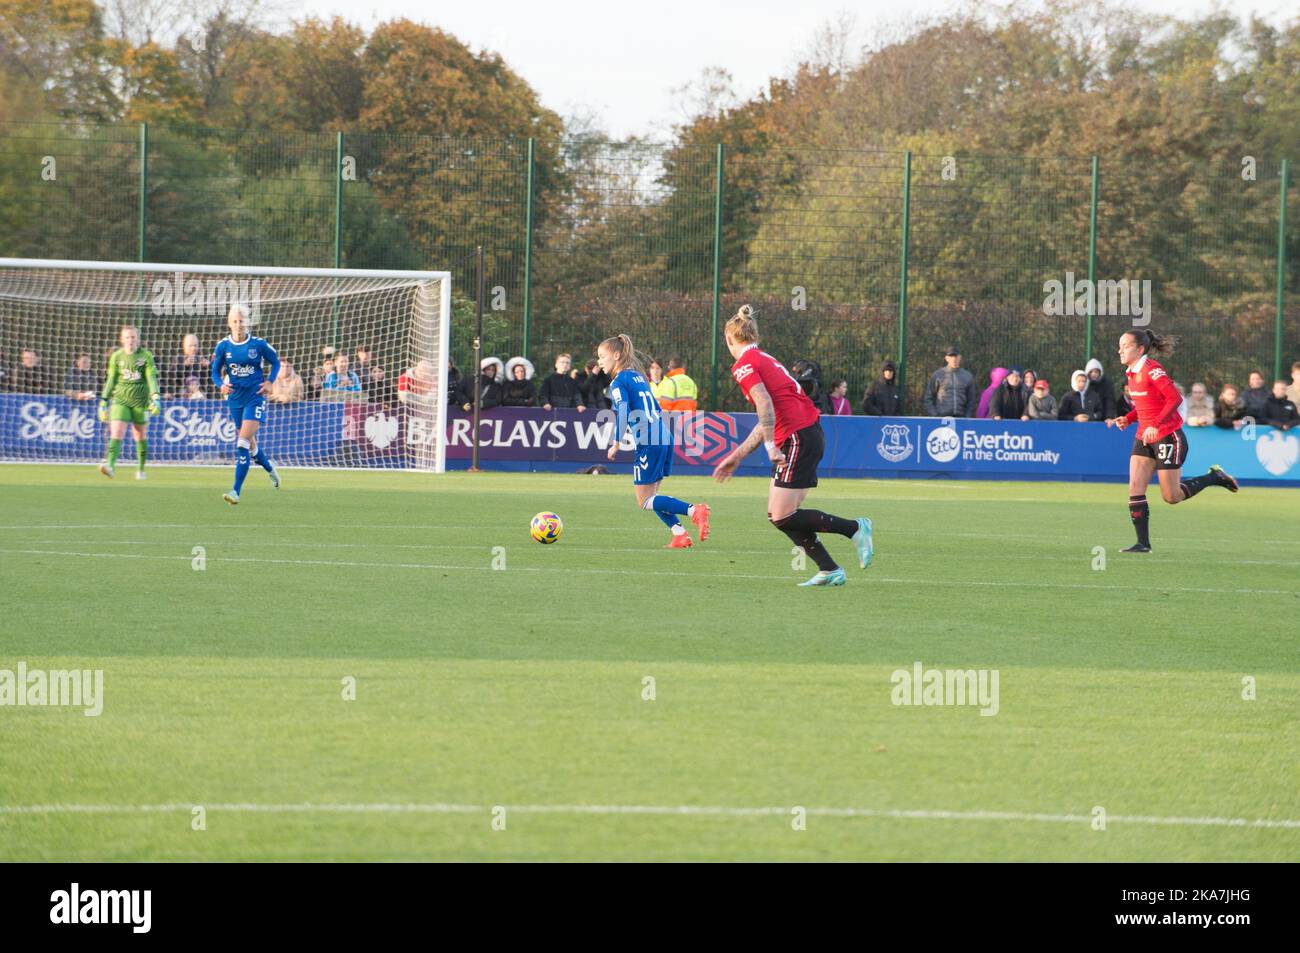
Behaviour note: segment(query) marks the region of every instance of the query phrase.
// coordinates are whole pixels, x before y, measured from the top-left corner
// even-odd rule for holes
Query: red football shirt
[[[754,344],[742,353],[733,366],[732,373],[749,402],[754,403],[749,393],[756,383],[762,383],[772,399],[775,411],[775,432],[772,438],[779,447],[790,434],[818,421],[820,413],[785,367]]]
[[[1132,369],[1126,370],[1126,379],[1133,408],[1124,419],[1131,424],[1135,419],[1139,423],[1138,436],[1151,425],[1157,428],[1159,440],[1180,428],[1184,421],[1178,411],[1183,399],[1161,365],[1144,355]]]

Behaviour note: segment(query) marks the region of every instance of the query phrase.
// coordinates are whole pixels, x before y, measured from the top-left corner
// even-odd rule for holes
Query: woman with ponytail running
[[[817,485],[817,468],[824,451],[824,437],[817,409],[785,367],[758,347],[759,334],[750,306],[745,305],[728,322],[724,330],[727,345],[735,360],[731,373],[758,415],[758,426],[715,469],[713,478],[724,483],[750,453],[763,444],[774,469],[768,497],[768,519],[815,562],[820,570],[800,587],[844,586],[847,576],[818,538],[818,533],[838,534],[852,541],[860,568],[867,569],[873,558],[872,523],[866,518],[847,519],[817,510],[800,508],[811,488]]]
[[[672,431],[661,415],[659,403],[653,394],[641,360],[627,334],[621,334],[602,341],[597,350],[599,367],[612,379],[608,389],[615,420],[614,434],[608,452],[608,460],[614,461],[623,433],[630,432],[635,440],[633,482],[638,504],[644,510],[653,511],[670,530],[672,537],[666,548],[690,548],[694,543],[678,517],[685,516],[696,525],[701,543],[710,537],[709,508],[704,502],[692,504],[659,492],[661,481],[670,475],[674,449]]]
[[[1153,475],[1157,474],[1163,500],[1172,505],[1189,499],[1208,486],[1220,486],[1236,494],[1238,483],[1216,463],[1203,475],[1184,479],[1181,471],[1189,450],[1179,409],[1182,398],[1163,367],[1153,357],[1172,355],[1173,341],[1144,329],[1136,329],[1120,335],[1118,354],[1126,369],[1127,390],[1134,408],[1124,417],[1107,419],[1105,424],[1122,429],[1136,421],[1139,429],[1130,456],[1129,505],[1131,518],[1137,534],[1137,542],[1122,552],[1151,553],[1149,533],[1149,507],[1146,494]]]

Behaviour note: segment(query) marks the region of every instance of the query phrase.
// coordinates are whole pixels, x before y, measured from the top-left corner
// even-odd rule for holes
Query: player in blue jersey
[[[703,503],[691,504],[658,492],[661,481],[670,475],[674,449],[671,428],[660,412],[659,404],[653,394],[642,364],[628,335],[622,334],[604,340],[597,349],[599,367],[612,378],[608,391],[615,417],[614,437],[608,452],[608,460],[613,461],[623,434],[630,430],[635,440],[633,482],[639,507],[646,510],[653,510],[672,532],[672,540],[665,548],[688,548],[694,544],[678,516],[687,515],[697,527],[701,543],[709,537],[709,507]]]
[[[231,505],[238,504],[242,487],[250,465],[250,458],[269,473],[274,488],[280,485],[279,475],[273,464],[257,444],[257,435],[261,422],[265,419],[268,394],[279,372],[280,362],[277,353],[264,339],[250,335],[247,314],[241,305],[235,304],[230,309],[228,316],[229,335],[217,343],[211,367],[211,376],[214,384],[226,398],[230,414],[238,429],[236,466],[233,489],[222,496]],[[270,364],[270,376],[263,376],[263,362]]]

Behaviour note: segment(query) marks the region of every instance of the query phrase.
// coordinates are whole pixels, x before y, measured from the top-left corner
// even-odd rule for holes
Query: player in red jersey
[[[736,360],[731,373],[757,411],[759,424],[714,470],[714,478],[722,483],[731,477],[740,463],[762,443],[774,468],[768,499],[768,519],[817,563],[820,572],[799,586],[841,586],[847,577],[817,537],[818,532],[836,533],[851,539],[857,551],[860,567],[865,569],[873,559],[872,524],[865,516],[852,521],[816,510],[799,509],[810,489],[817,485],[817,465],[824,451],[824,438],[818,411],[783,365],[758,348],[759,336],[750,306],[745,305],[728,322],[725,329],[726,344]]]
[[[1217,485],[1237,493],[1238,483],[1218,465],[1212,466],[1206,474],[1183,480],[1181,469],[1188,452],[1187,439],[1182,430],[1183,421],[1179,409],[1182,398],[1163,367],[1153,359],[1153,355],[1167,356],[1173,352],[1173,342],[1141,328],[1121,334],[1117,353],[1126,368],[1127,385],[1133,408],[1125,417],[1108,419],[1105,424],[1122,429],[1137,421],[1138,433],[1130,455],[1129,505],[1131,518],[1137,532],[1137,543],[1122,552],[1146,553],[1151,551],[1149,536],[1149,508],[1146,495],[1153,473],[1157,473],[1163,499],[1171,505],[1192,497],[1208,486]]]

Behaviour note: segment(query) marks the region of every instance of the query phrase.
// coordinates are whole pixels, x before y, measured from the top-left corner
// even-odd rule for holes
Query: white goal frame
[[[433,473],[444,473],[446,468],[447,417],[448,403],[447,383],[452,312],[451,295],[451,271],[416,271],[398,270],[271,267],[143,262],[108,262],[79,260],[0,258],[0,268],[132,273],[168,273],[183,272],[187,274],[260,277],[353,279],[358,278],[395,279],[409,281],[440,281],[439,366],[435,415],[437,438]]]

